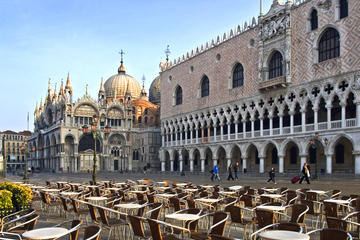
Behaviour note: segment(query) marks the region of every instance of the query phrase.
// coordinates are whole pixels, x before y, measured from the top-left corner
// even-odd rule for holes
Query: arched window
[[[276,148],[274,147],[272,150],[272,164],[277,164],[278,162],[278,152]]]
[[[181,105],[182,103],[182,89],[179,85],[176,89],[175,94],[175,104],[177,105]]]
[[[325,61],[330,59],[335,58],[340,56],[340,37],[338,31],[333,28],[327,28],[323,34],[319,42],[319,62]]]
[[[235,67],[233,73],[233,83],[232,81],[233,88],[240,87],[238,86],[243,86],[244,82],[244,70],[242,64],[238,63]]]
[[[141,123],[142,121],[142,117],[140,115],[138,118],[138,123]]]
[[[316,9],[313,9],[311,13],[311,30],[314,30],[318,28],[318,13]]]
[[[341,0],[339,1],[340,7],[340,19],[344,18],[348,16],[348,0]]]
[[[297,154],[298,156],[297,152],[297,148],[294,146],[290,148],[290,164],[297,164]]]
[[[204,97],[209,96],[210,87],[209,84],[209,80],[207,76],[204,76],[201,81],[201,97]]]
[[[283,76],[283,66],[282,61],[283,63],[283,58],[280,52],[278,51],[276,51],[272,56],[269,63],[269,79],[275,78],[278,77]]]

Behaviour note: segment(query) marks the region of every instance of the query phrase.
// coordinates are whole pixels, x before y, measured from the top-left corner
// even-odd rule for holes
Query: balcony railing
[[[200,144],[201,143],[217,142],[221,141],[221,134],[216,136],[212,136],[200,138],[196,139],[197,138],[189,139],[185,139],[174,141],[168,141],[164,143],[165,147],[180,145]],[[345,128],[357,127],[357,122],[355,118],[350,119],[345,119]],[[330,121],[331,129],[339,129],[343,128],[342,124],[342,120]],[[223,134],[223,141],[234,140],[236,139],[236,134],[235,133],[231,134]],[[318,125],[318,130],[320,131],[328,129],[328,122],[319,122]],[[315,131],[315,124],[305,124],[305,132],[310,132]],[[303,132],[303,125],[297,125],[293,127],[293,132],[294,134]],[[283,127],[282,132],[283,136],[291,133],[291,127]],[[280,128],[272,128],[273,135],[280,135]],[[263,136],[270,136],[270,129],[263,129]],[[237,139],[244,139],[244,132],[237,132]],[[245,132],[245,138],[252,138],[252,132]],[[261,136],[261,132],[258,130],[254,132],[254,137],[258,137]]]

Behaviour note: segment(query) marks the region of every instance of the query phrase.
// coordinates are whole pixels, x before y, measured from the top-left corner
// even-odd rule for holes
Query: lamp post
[[[25,164],[24,175],[23,179],[24,181],[28,181],[29,180],[28,173],[28,154],[31,152],[35,152],[37,148],[33,147],[29,150],[27,147],[27,141],[25,141],[24,145],[21,146],[20,149],[23,155],[25,155]]]
[[[94,140],[94,143],[93,164],[92,179],[94,184],[96,183],[97,177],[97,173],[96,169],[97,165],[96,147],[97,139],[99,139],[101,138],[101,134],[97,129],[98,120],[99,120],[97,115],[94,115],[93,118],[91,126],[91,130],[92,136]],[[83,134],[87,134],[88,132],[88,126],[86,125],[82,126]],[[105,134],[107,135],[109,134],[111,129],[110,126],[106,126],[105,129]]]
[[[310,142],[310,146],[314,149],[315,149],[317,155],[317,149],[319,149],[319,133],[316,132],[314,135],[314,139],[311,139]],[[315,170],[314,179],[319,179],[318,170],[318,162],[320,160],[316,158],[315,166]],[[325,147],[328,143],[328,139],[325,137],[323,140],[323,141],[325,145]]]

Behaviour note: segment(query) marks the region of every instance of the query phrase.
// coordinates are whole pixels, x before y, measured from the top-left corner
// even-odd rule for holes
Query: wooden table
[[[80,194],[79,192],[62,192],[59,194],[67,197],[69,197],[76,196]]]
[[[168,193],[164,193],[162,194],[156,194],[156,196],[163,198],[169,198],[174,197],[177,195],[175,194]]]
[[[285,211],[286,209],[286,207],[284,206],[279,206],[263,205],[259,205],[261,206],[257,206],[256,208],[262,210],[277,211],[277,212],[281,211]]]
[[[41,228],[28,231],[22,234],[22,237],[28,239],[34,239],[38,240],[51,239],[58,238],[67,234],[68,232],[69,231],[65,228],[59,227],[48,227],[46,228]]]
[[[48,192],[60,192],[60,190],[58,189],[41,189],[41,191]]]
[[[326,194],[326,191],[320,190],[309,190],[306,192],[312,192],[317,194],[322,195]]]
[[[349,200],[333,199],[328,199],[324,200],[324,202],[328,202],[335,203],[341,205],[347,205],[351,202]]]
[[[225,196],[231,196],[237,193],[233,191],[221,191],[219,192],[218,193]]]
[[[259,237],[262,239],[271,240],[309,240],[310,238],[310,236],[306,234],[291,231],[279,230],[267,230],[269,231],[264,231],[259,233]]]
[[[273,193],[277,191],[279,189],[277,188],[263,188],[264,191],[269,193]]]
[[[188,185],[188,183],[176,183],[176,186],[180,187],[184,187]]]
[[[86,200],[90,201],[95,202],[95,204],[100,205],[104,205],[106,204],[101,204],[99,203],[103,203],[108,199],[107,197],[99,196],[95,196],[93,197],[87,197]]]
[[[124,203],[122,204],[117,204],[113,206],[117,208],[130,209],[137,209],[142,207],[144,206],[137,203]]]

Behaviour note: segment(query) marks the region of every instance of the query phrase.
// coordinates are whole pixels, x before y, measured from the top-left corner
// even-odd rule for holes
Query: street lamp
[[[314,135],[314,139],[311,139],[310,142],[310,146],[314,149],[315,149],[317,155],[317,149],[319,149],[319,133],[316,132]],[[315,171],[314,178],[317,179],[319,178],[318,171],[318,163],[319,159],[316,158],[315,167]],[[323,141],[325,145],[325,147],[328,143],[328,139],[325,137],[323,140]]]
[[[24,177],[23,176],[24,181],[28,181],[29,180],[28,173],[28,154],[31,152],[35,152],[37,148],[33,147],[29,150],[27,147],[28,142],[26,141],[25,140],[24,145],[21,146],[20,149],[23,155],[25,155],[25,162]]]
[[[95,184],[97,179],[96,164],[97,160],[96,153],[96,145],[98,137],[100,140],[101,136],[101,135],[99,131],[97,131],[98,117],[97,115],[94,115],[92,121],[93,119],[90,129],[91,127],[91,131],[94,141],[93,166],[92,179],[94,184]],[[82,126],[83,134],[87,134],[88,132],[88,126],[86,125]],[[110,126],[106,126],[105,129],[105,133],[106,135],[110,134],[111,127]]]

